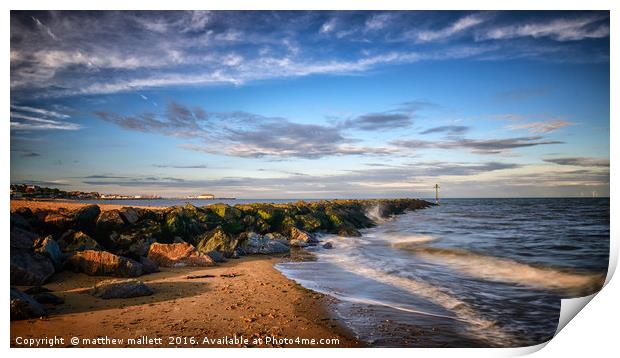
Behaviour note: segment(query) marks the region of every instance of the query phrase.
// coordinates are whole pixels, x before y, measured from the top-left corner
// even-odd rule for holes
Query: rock
[[[14,249],[23,249],[28,250],[33,248],[34,242],[38,239],[37,235],[29,231],[16,227],[11,227],[10,236],[10,246],[11,250]]]
[[[302,229],[306,231],[310,231],[310,232],[318,230],[321,226],[322,225],[320,220],[316,218],[313,214],[308,213],[308,214],[301,215],[297,215],[296,218],[298,222],[302,225]]]
[[[140,214],[138,210],[132,207],[124,207],[119,210],[120,217],[121,216],[125,223],[130,224],[128,225],[133,225],[138,222],[140,218]]]
[[[74,213],[74,218],[78,226],[82,228],[88,228],[93,227],[96,223],[101,211],[98,205],[87,205],[78,209]]]
[[[199,239],[197,247],[198,251],[205,254],[212,251],[216,250],[222,252],[226,256],[231,256],[238,243],[238,238],[234,238],[224,232],[223,228],[219,225],[218,227],[210,231],[199,237]]]
[[[43,307],[31,297],[15,288],[10,288],[10,320],[19,320],[31,318],[36,318],[41,317],[47,315]]]
[[[323,244],[322,247],[326,249],[331,249],[333,248],[333,244],[331,242],[327,242]]]
[[[150,219],[141,220],[141,223],[120,234],[114,232],[109,236],[109,240],[112,245],[124,255],[137,258],[146,255],[151,244],[156,241],[158,237],[161,237],[161,228],[158,223]]]
[[[121,231],[125,225],[125,222],[121,216],[119,210],[108,210],[101,213],[97,219],[96,224],[96,229],[98,234],[102,234],[109,233],[113,231]]]
[[[75,253],[67,259],[65,265],[69,268],[76,272],[81,272],[93,276],[136,277],[142,275],[143,269],[141,264],[133,260],[104,251],[84,250]]]
[[[310,234],[302,230],[298,229],[294,227],[290,229],[290,234],[291,242],[295,241],[296,242],[303,242],[307,244],[319,243],[317,242],[319,241]]]
[[[199,252],[195,247],[188,243],[179,243],[169,244],[153,243],[150,248],[147,257],[163,267],[174,267],[195,266],[199,267],[216,265],[210,257]]]
[[[153,290],[141,281],[134,279],[129,279],[127,280],[106,280],[97,283],[91,291],[91,295],[104,299],[128,298],[144,296],[148,296],[153,294]]]
[[[195,237],[206,231],[206,223],[208,220],[207,215],[191,204],[188,204],[182,207],[180,206],[173,207],[166,215],[164,226],[165,231],[169,237],[173,237],[177,236],[188,242],[193,244],[196,243]]]
[[[361,234],[357,229],[350,227],[346,227],[339,229],[337,234],[340,236],[345,237],[359,237],[362,235]]]
[[[72,216],[66,215],[60,212],[50,212],[45,216],[44,223],[49,232],[63,232],[74,226],[75,222]]]
[[[29,288],[24,290],[23,292],[29,295],[33,295],[35,294],[48,292],[52,292],[51,290],[43,286],[33,286]]]
[[[52,261],[47,257],[39,253],[36,253],[29,250],[17,249],[11,249],[10,258],[10,281],[12,285],[28,286],[31,285],[41,285],[48,281],[55,271]]]
[[[209,256],[214,262],[218,263],[222,263],[227,261],[224,255],[220,252],[216,250],[214,250],[212,251],[206,252],[205,254]],[[234,256],[234,255],[235,254],[231,255]]]
[[[208,206],[208,209],[217,216],[220,221],[221,225],[226,232],[231,234],[235,234],[243,231],[244,227],[244,223],[242,219],[243,212],[239,209],[235,207],[232,207],[226,204],[220,203],[218,204],[213,204]]]
[[[35,241],[34,246],[35,251],[48,257],[53,263],[55,268],[58,269],[61,267],[62,253],[60,247],[52,237],[51,235],[47,236],[48,237],[38,239]]]
[[[285,240],[275,239],[270,239],[267,235],[263,236],[253,233],[251,233],[248,238],[243,248],[247,254],[275,254],[286,253],[290,252],[290,248]]]
[[[36,301],[41,304],[48,304],[57,305],[62,304],[64,303],[64,299],[49,292],[42,292],[40,293],[32,294],[32,298]]]
[[[60,249],[64,252],[74,252],[88,250],[103,250],[103,248],[93,239],[88,235],[80,231],[69,230],[62,235],[58,242]]]
[[[144,274],[148,274],[152,273],[159,272],[159,265],[155,262],[147,257],[140,257],[140,263],[142,264],[143,272]]]
[[[289,241],[290,246],[295,247],[306,247],[310,245],[306,242],[301,240],[295,239],[293,239]]]
[[[11,212],[10,217],[10,224],[11,228],[15,227],[27,230],[31,230],[31,226],[29,222],[21,215],[15,212]]]

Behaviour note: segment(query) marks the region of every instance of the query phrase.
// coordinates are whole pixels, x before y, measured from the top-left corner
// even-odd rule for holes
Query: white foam
[[[367,263],[359,262],[356,260],[344,260],[342,259],[332,263],[348,271],[356,273],[381,283],[390,285],[404,290],[427,300],[442,307],[447,310],[454,313],[459,320],[465,323],[465,327],[467,331],[478,339],[484,340],[492,344],[513,342],[515,340],[510,335],[499,328],[495,326],[495,321],[489,320],[483,317],[465,302],[458,299],[432,285],[425,282],[399,276],[391,275],[380,270],[369,267]]]
[[[582,293],[594,290],[602,284],[603,276],[598,274],[590,274],[570,273],[547,267],[537,267],[508,259],[482,255],[463,250],[428,248],[417,248],[409,247],[415,254],[427,260],[431,260],[439,264],[449,265],[470,276],[480,278],[491,281],[508,282],[526,285],[541,288],[574,291]]]

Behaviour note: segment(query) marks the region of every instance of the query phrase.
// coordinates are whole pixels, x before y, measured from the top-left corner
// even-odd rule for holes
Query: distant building
[[[216,197],[212,194],[201,194],[197,196],[197,199],[213,199]]]

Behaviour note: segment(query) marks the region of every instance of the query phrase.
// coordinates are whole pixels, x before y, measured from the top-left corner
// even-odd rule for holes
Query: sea
[[[551,339],[557,328],[561,299],[588,295],[600,289],[607,271],[609,252],[610,207],[608,198],[516,199],[443,199],[439,205],[387,219],[376,218],[378,226],[362,231],[362,237],[343,237],[324,235],[320,240],[332,242],[333,249],[326,249],[319,245],[294,253],[290,261],[277,264],[276,268],[293,280],[307,288],[335,297],[334,315],[361,340],[373,346],[394,347],[512,347],[535,345]]]

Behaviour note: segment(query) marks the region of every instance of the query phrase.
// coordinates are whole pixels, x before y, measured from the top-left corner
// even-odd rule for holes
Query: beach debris
[[[47,256],[29,250],[12,248],[10,258],[10,284],[23,286],[36,285],[41,285],[48,281],[55,271],[52,261]]]
[[[233,278],[238,277],[243,275],[244,274],[236,273],[231,273],[229,274],[220,274],[220,277],[227,278]]]
[[[199,267],[206,266],[212,266],[216,264],[210,257],[199,252],[195,247],[188,243],[181,243],[167,244],[153,243],[150,248],[147,257],[163,267],[174,267],[195,266]]]
[[[134,279],[118,280],[114,279],[112,280],[105,280],[97,283],[90,292],[91,295],[104,299],[128,298],[152,295],[154,293],[152,289],[140,280]]]
[[[10,290],[10,320],[20,320],[45,316],[46,312],[42,305],[40,304],[28,295],[15,288],[11,287]]]
[[[203,274],[199,275],[190,275],[186,276],[186,279],[193,279],[208,278],[212,278],[216,277],[216,275],[206,274]]]
[[[142,265],[134,260],[116,255],[106,251],[85,250],[76,253],[67,259],[65,266],[76,272],[81,272],[93,276],[136,277],[142,275],[143,271]]]
[[[49,235],[44,238],[40,238],[34,241],[34,251],[47,256],[51,260],[54,265],[55,269],[59,269],[61,267],[62,253],[60,248],[57,242],[53,239],[51,235]]]
[[[81,231],[67,230],[60,238],[58,242],[60,249],[64,252],[74,252],[88,250],[103,250],[103,249],[96,240],[93,239],[88,235]]]

